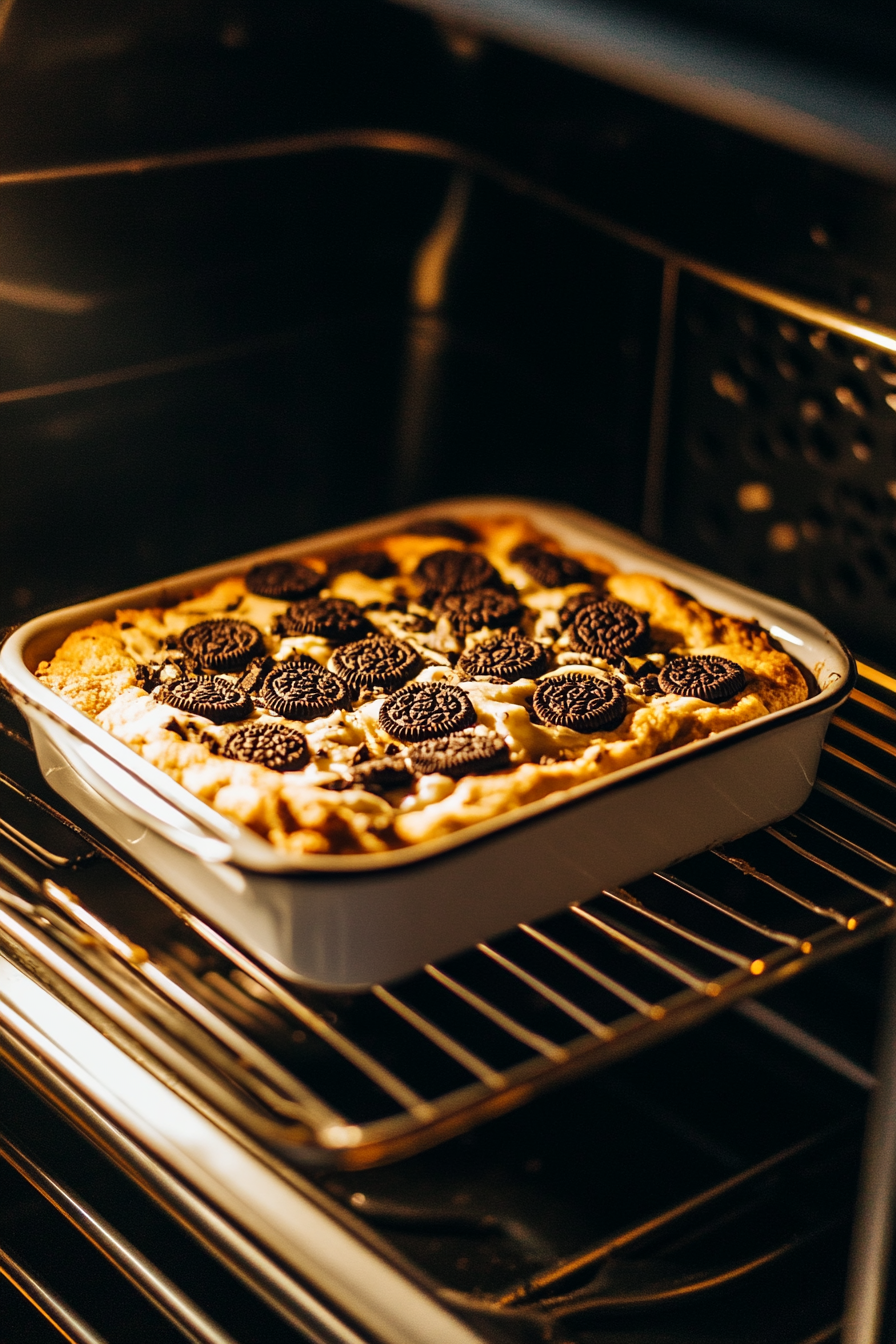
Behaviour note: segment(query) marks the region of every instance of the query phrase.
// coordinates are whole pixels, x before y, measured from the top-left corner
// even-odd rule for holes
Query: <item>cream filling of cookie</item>
[[[272,652],[272,656],[275,662],[289,661],[293,657],[303,655],[309,656],[325,667],[332,655],[332,648],[328,641],[314,635],[301,635],[299,636],[287,636],[276,642]]]
[[[749,721],[807,695],[800,673],[756,624],[718,615],[651,576],[614,574],[598,557],[585,557],[608,593],[650,615],[653,652],[630,660],[633,669],[662,668],[669,653],[710,653],[737,660],[748,675],[744,691],[721,705],[678,695],[650,694],[606,660],[569,649],[558,612],[571,597],[592,587],[581,583],[544,590],[505,556],[526,534],[518,521],[488,531],[482,549],[504,578],[518,587],[524,611],[521,631],[547,648],[552,673],[576,671],[615,682],[626,693],[626,717],[614,731],[589,734],[533,721],[530,706],[537,684],[527,677],[509,684],[482,677],[466,678],[454,667],[460,653],[503,633],[490,628],[456,635],[449,620],[414,604],[412,575],[421,555],[442,549],[464,549],[447,539],[398,536],[382,542],[401,572],[394,577],[377,581],[357,572],[340,573],[320,594],[357,602],[374,628],[414,648],[424,664],[415,681],[444,681],[460,686],[474,704],[478,732],[498,735],[508,747],[511,768],[455,779],[435,774],[418,776],[414,784],[381,797],[357,786],[352,769],[362,760],[394,753],[398,763],[413,749],[394,741],[378,721],[386,697],[369,692],[347,709],[289,728],[306,734],[311,760],[302,770],[282,773],[221,755],[232,725],[219,726],[163,703],[136,684],[138,665],[155,667],[164,682],[180,676],[177,641],[190,624],[213,617],[247,620],[262,631],[269,654],[278,662],[303,653],[328,667],[335,647],[317,636],[276,637],[271,626],[290,604],[248,593],[241,578],[226,579],[207,592],[166,609],[118,612],[117,619],[73,633],[38,675],[110,732],[224,814],[248,825],[287,851],[328,853],[378,852],[439,837],[605,775],[677,746]],[[256,699],[252,720],[282,723]]]

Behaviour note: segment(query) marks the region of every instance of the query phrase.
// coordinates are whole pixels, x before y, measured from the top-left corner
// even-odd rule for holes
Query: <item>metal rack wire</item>
[[[10,805],[0,836],[0,944],[119,1041],[134,1057],[242,1135],[298,1162],[362,1167],[417,1150],[522,1102],[536,1091],[621,1057],[828,957],[889,931],[895,924],[896,824],[888,818],[896,791],[896,680],[862,664],[857,689],[832,727],[814,792],[798,815],[727,846],[517,929],[403,980],[352,996],[309,992],[277,979],[96,839],[74,828],[38,776],[9,706],[0,740],[0,785]]]

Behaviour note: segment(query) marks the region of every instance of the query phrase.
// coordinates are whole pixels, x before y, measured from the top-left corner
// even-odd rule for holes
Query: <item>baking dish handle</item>
[[[75,741],[69,737],[66,742],[66,754],[86,781],[103,800],[185,851],[207,862],[219,863],[231,861],[233,855],[232,846],[222,839],[210,835],[183,815],[129,772],[84,741]]]

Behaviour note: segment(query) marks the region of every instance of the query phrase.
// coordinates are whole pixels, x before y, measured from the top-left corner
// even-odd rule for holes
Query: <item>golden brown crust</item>
[[[84,630],[74,632],[68,636],[50,663],[41,663],[37,672],[48,686],[91,717],[95,717],[108,707],[120,694],[135,683],[135,661],[125,649],[117,625],[106,622],[97,622]]]
[[[649,614],[653,640],[674,653],[699,653],[722,656],[740,663],[751,675],[743,694],[756,694],[769,713],[805,699],[808,693],[804,676],[788,655],[775,648],[770,636],[757,621],[744,619],[713,611],[661,580],[646,574],[616,574],[609,576],[605,586],[612,595]]]

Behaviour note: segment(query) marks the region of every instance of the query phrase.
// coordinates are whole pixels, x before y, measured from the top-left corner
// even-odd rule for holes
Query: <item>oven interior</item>
[[[818,787],[798,818],[554,918],[366,996],[323,996],[278,983],[195,921],[77,819],[39,778],[18,711],[0,696],[0,942],[4,954],[277,1162],[331,1213],[490,1339],[642,1344],[754,1341],[811,1344],[838,1337],[850,1233],[893,893],[896,684],[882,670],[896,655],[896,300],[893,190],[517,51],[372,1],[329,6],[128,5],[116,10],[21,3],[0,35],[0,239],[0,623],[426,498],[465,493],[514,493],[571,502],[661,542],[677,553],[809,608],[851,642],[864,660],[857,690],[829,734]],[[270,1289],[230,1262],[77,1111],[25,1070],[4,1033],[0,1142],[0,1300],[12,1339],[106,1339],[315,1339]],[[114,948],[115,933],[143,949],[195,1007],[185,1012]],[[339,1125],[365,1135],[360,1151],[338,1136]],[[166,1275],[180,1295],[176,1311],[159,1286]]]

